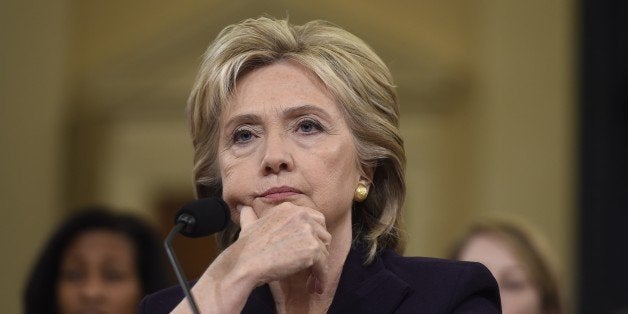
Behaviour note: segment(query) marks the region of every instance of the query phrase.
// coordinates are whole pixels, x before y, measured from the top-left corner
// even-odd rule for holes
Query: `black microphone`
[[[222,230],[227,226],[230,215],[228,206],[221,198],[215,197],[199,199],[186,204],[179,210],[175,216],[175,225],[164,241],[165,248],[180,285],[185,295],[188,300],[194,314],[198,314],[199,310],[189,288],[187,281],[172,247],[172,241],[175,235],[180,232],[182,234],[189,237],[200,237],[207,236]]]
[[[202,237],[210,235],[224,229],[229,221],[230,214],[228,206],[221,198],[214,197],[199,199],[186,204],[179,210],[175,216],[175,224],[183,223],[184,225],[180,233],[188,237]]]

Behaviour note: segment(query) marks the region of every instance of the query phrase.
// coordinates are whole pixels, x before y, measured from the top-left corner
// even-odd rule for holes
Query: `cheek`
[[[325,198],[338,202],[337,206],[351,206],[354,191],[360,177],[360,173],[358,167],[355,154],[345,148],[344,151],[341,146],[335,149],[324,151],[314,155],[310,155],[303,158],[310,158],[310,166],[305,176],[309,177],[313,187],[317,191],[321,191],[317,198]]]
[[[506,290],[500,293],[502,298],[503,313],[507,314],[512,313],[524,314],[525,313],[540,313],[541,309],[540,297],[538,291],[531,287],[523,290],[517,291],[508,291]]]
[[[126,282],[125,282],[110,288],[111,302],[112,305],[117,308],[114,312],[121,313],[135,313],[136,310],[142,296],[141,287],[138,280],[131,280]]]
[[[60,282],[57,286],[56,292],[57,294],[57,302],[61,313],[68,312],[80,305],[78,299],[80,291],[80,287],[78,285],[67,282]]]
[[[220,174],[222,186],[222,197],[231,209],[235,209],[236,205],[244,202],[243,196],[244,197],[253,190],[251,185],[256,174],[250,169],[257,169],[254,164],[253,164],[242,159],[232,157],[228,158],[220,158]]]
[[[346,148],[350,145],[340,145],[331,150],[322,152],[316,157],[319,161],[318,166],[314,169],[310,169],[319,175],[323,181],[327,178],[328,184],[335,184],[345,186],[350,184],[350,191],[357,185],[360,175],[357,159],[354,152]]]

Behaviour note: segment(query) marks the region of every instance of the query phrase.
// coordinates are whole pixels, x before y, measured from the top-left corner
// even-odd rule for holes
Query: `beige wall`
[[[408,169],[408,184],[410,192],[406,213],[409,238],[408,253],[445,256],[449,245],[459,236],[464,226],[483,217],[502,217],[519,219],[541,232],[550,248],[569,302],[573,289],[576,221],[575,200],[576,160],[575,89],[575,9],[570,2],[529,1],[525,2],[479,1],[473,13],[477,20],[473,27],[473,40],[469,50],[472,79],[469,98],[458,107],[442,115],[427,115],[405,116],[402,126],[407,142],[409,162]]]
[[[575,243],[577,216],[575,194],[577,176],[576,169],[576,74],[575,9],[572,3],[565,1],[534,1],[533,4],[513,1],[511,5],[485,5],[476,58],[478,76],[476,126],[477,141],[474,147],[476,158],[472,167],[477,175],[472,192],[478,210],[482,213],[498,212],[523,218],[545,235],[554,254],[559,260],[559,273],[566,287],[572,287],[575,255]]]
[[[32,261],[50,230],[73,207],[95,202],[129,208],[153,220],[155,204],[161,195],[190,193],[191,153],[182,109],[202,51],[222,25],[265,12],[284,17],[287,11],[296,23],[314,18],[329,19],[361,36],[375,48],[390,65],[399,87],[402,110],[402,132],[406,140],[408,193],[405,215],[409,238],[407,254],[445,256],[448,247],[470,222],[485,215],[503,214],[521,217],[546,235],[558,261],[565,286],[572,286],[574,246],[575,115],[574,88],[574,1],[406,1],[385,5],[351,2],[319,1],[315,5],[298,2],[271,1],[266,7],[255,2],[205,1],[163,2],[114,0],[105,2],[61,1],[32,5],[13,0],[2,14],[3,55],[2,62],[2,160],[2,213],[5,223],[1,250],[17,252],[3,262],[2,302],[11,314],[19,311],[19,293]]]
[[[68,18],[69,8],[65,1],[41,2],[36,6],[23,1],[4,1],[0,10],[0,31],[2,35],[0,97],[1,152],[0,157],[0,190],[2,226],[0,230],[1,252],[2,250],[0,301],[3,313],[20,313],[21,294],[26,274],[37,252],[49,231],[58,220],[61,208],[64,156],[63,124],[67,117],[66,76],[67,72]]]

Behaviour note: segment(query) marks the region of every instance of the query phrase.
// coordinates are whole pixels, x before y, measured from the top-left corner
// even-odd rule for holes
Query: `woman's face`
[[[302,206],[307,206],[324,213],[329,231],[337,224],[350,222],[350,212],[354,191],[361,177],[352,135],[337,104],[317,77],[298,65],[286,61],[282,61],[250,72],[238,80],[236,91],[221,118],[219,149],[219,160],[223,191],[223,197],[232,210],[232,220],[239,221],[239,214],[236,209],[237,204],[250,205],[259,217],[268,208],[287,201]]]
[[[57,296],[60,313],[135,313],[142,293],[134,259],[134,248],[130,240],[125,236],[115,232],[103,230],[93,230],[81,234],[69,245],[62,257],[60,268],[60,273],[57,285]]]
[[[473,237],[464,248],[460,255],[459,260],[480,262],[486,266],[497,280],[499,287],[503,313],[508,314],[516,314],[541,313],[540,293],[532,282],[528,272],[521,261],[516,257],[506,243],[497,236],[489,234],[480,234]]]

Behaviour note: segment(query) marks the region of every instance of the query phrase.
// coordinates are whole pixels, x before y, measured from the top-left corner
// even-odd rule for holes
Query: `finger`
[[[325,216],[319,211],[312,209],[310,209],[309,213],[310,215],[313,219],[315,221],[319,224],[325,228],[326,228]]]
[[[312,293],[312,291],[318,294],[322,294],[324,292],[324,288],[326,284],[325,280],[326,276],[325,276],[327,269],[326,265],[327,255],[321,252],[317,260],[311,268],[312,273],[310,274],[310,278],[308,278],[308,288]]]
[[[318,294],[322,294],[324,291],[324,285],[314,274],[310,273],[307,280],[307,284],[308,292],[312,294],[314,293]]]
[[[307,280],[307,284],[308,292],[312,294],[315,293],[317,293],[316,284],[317,280],[313,274],[311,273],[310,273]]]
[[[327,259],[329,255],[329,246],[322,242],[319,238],[319,243],[320,249],[318,255],[310,269],[311,272],[307,282],[307,286],[310,293],[322,294],[326,283],[327,263]]]
[[[324,292],[324,286],[322,282],[317,278],[315,282],[315,292],[320,295],[321,294]]]
[[[324,227],[316,223],[311,224],[311,225],[315,233],[314,233],[317,238],[321,241],[323,245],[327,247],[328,251],[331,243],[332,236],[331,235]]]
[[[314,221],[326,228],[325,216],[320,211],[315,209],[316,207],[305,206],[299,205],[289,202],[284,202],[277,206],[272,209],[276,209],[280,208],[284,210],[290,210],[290,212],[295,212],[297,209],[304,210],[308,217],[309,217]],[[265,214],[271,212],[271,210],[267,210],[269,211],[265,211]]]
[[[238,205],[241,206],[240,213],[240,225],[241,229],[245,229],[256,221],[258,218],[251,206]]]

